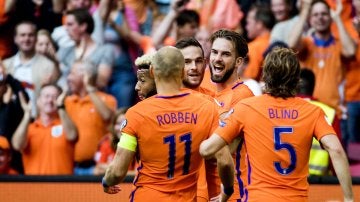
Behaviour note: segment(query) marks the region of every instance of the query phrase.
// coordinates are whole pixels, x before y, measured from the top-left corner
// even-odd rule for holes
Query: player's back
[[[289,98],[285,99],[272,97],[268,95],[264,95],[243,100],[238,108],[244,117],[242,119],[245,142],[249,160],[249,174],[250,180],[248,188],[249,194],[249,201],[288,201],[291,199],[298,201],[307,201],[307,197],[308,181],[307,183],[309,153],[311,146],[313,135],[318,139],[327,134],[334,133],[331,127],[324,119],[324,114],[321,109],[300,98]]]
[[[199,153],[199,144],[208,137],[218,122],[217,110],[215,104],[203,97],[186,92],[175,96],[154,96],[143,101],[130,109],[130,113],[137,114],[139,121],[136,135],[138,143],[138,149],[140,156],[141,163],[138,176],[135,183],[136,186],[145,186],[159,191],[166,192],[180,191],[186,189],[192,188],[196,191],[196,181],[202,158]]]

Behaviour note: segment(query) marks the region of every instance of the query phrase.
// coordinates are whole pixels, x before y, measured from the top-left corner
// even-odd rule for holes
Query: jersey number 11
[[[167,177],[170,179],[174,177],[174,173],[176,157],[176,139],[174,134],[171,134],[171,135],[164,137],[164,144],[169,144],[169,160]],[[185,151],[184,160],[183,171],[183,175],[185,175],[189,173],[190,162],[191,154],[191,148],[192,140],[191,133],[187,133],[182,135],[179,137],[179,142],[185,144]]]

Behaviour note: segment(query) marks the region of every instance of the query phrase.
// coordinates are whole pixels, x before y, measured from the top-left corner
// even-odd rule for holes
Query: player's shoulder
[[[244,81],[239,81],[234,84],[236,85],[233,85],[231,89],[237,94],[239,95],[243,95],[254,96],[254,94],[250,88],[246,85]]]

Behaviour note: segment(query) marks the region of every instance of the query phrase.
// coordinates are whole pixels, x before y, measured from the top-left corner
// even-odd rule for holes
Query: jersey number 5
[[[169,160],[167,177],[170,179],[174,177],[175,164],[176,158],[176,141],[175,136],[176,135],[172,134],[170,136],[164,137],[164,144],[169,144]],[[191,152],[191,148],[192,140],[191,133],[187,133],[185,134],[184,134],[179,137],[179,141],[180,143],[184,142],[185,146],[184,164],[183,167],[183,175],[184,175],[188,174],[190,165]]]
[[[284,149],[288,151],[290,156],[290,165],[286,168],[281,167],[281,162],[277,161],[274,162],[274,165],[275,169],[279,174],[284,175],[290,174],[295,169],[297,160],[296,153],[294,148],[291,144],[287,143],[281,142],[281,135],[284,134],[289,134],[293,133],[293,128],[291,127],[275,127],[274,130],[274,145],[275,151],[278,151]]]

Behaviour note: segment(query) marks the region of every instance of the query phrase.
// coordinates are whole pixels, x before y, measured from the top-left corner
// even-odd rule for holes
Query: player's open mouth
[[[188,74],[189,77],[196,77],[196,78],[200,76],[199,74]]]
[[[216,66],[214,66],[213,69],[214,73],[221,73],[224,69],[224,67],[220,66],[222,67]]]

